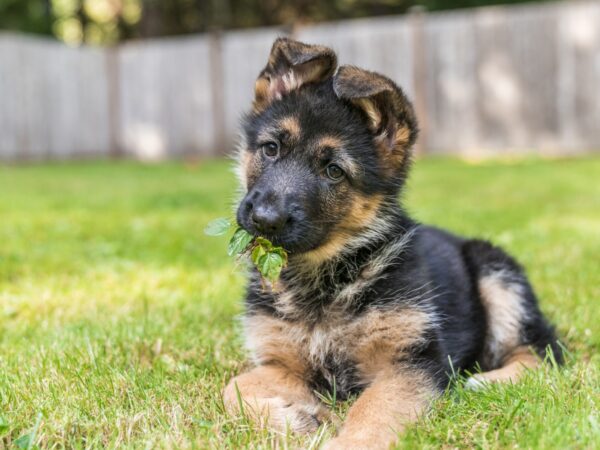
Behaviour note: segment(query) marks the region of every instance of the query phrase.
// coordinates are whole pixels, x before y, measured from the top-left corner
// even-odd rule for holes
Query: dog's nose
[[[259,206],[252,211],[252,220],[254,225],[259,232],[269,235],[276,234],[282,230],[289,218],[287,214],[274,208]]]

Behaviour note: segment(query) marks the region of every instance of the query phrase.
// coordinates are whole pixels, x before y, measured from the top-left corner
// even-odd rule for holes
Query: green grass
[[[229,377],[247,367],[236,317],[242,310],[243,277],[225,252],[227,238],[205,238],[202,229],[210,219],[228,214],[236,184],[225,162],[207,162],[194,167],[177,164],[146,166],[129,163],[87,163],[0,167],[0,449],[31,443],[46,448],[124,447],[267,448],[281,443],[309,447],[332,432],[326,427],[312,440],[253,430],[245,420],[224,415],[219,393]],[[600,159],[505,162],[470,165],[454,160],[419,160],[405,194],[409,209],[417,218],[466,234],[487,237],[507,248],[525,264],[541,298],[543,309],[556,324],[571,353],[564,369],[549,368],[529,375],[522,383],[472,393],[458,387],[440,399],[429,414],[402,436],[401,448],[596,448],[600,439],[600,304]]]

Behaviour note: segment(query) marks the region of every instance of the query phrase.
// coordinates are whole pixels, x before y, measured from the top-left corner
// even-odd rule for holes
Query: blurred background
[[[0,0],[0,159],[5,161],[110,157],[124,157],[149,160],[222,156],[234,147],[239,116],[250,105],[255,78],[266,61],[272,41],[278,35],[289,35],[305,42],[327,44],[337,50],[341,61],[383,72],[398,82],[415,102],[422,130],[418,151],[427,154],[447,154],[474,157],[521,154],[568,156],[600,150],[600,2],[591,0],[526,3],[492,0],[336,0],[325,2],[301,0]]]

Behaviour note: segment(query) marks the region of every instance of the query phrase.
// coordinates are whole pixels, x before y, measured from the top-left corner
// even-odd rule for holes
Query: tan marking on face
[[[354,194],[352,199],[350,200],[351,206],[343,220],[332,230],[327,241],[321,246],[302,255],[305,261],[311,264],[317,264],[332,258],[339,254],[356,233],[367,227],[372,223],[383,200],[383,195],[365,196],[361,194]]]
[[[301,126],[299,121],[297,117],[289,116],[282,119],[279,123],[280,128],[285,131],[289,134],[290,139],[297,141],[300,139],[301,133]]]
[[[346,231],[335,231],[334,229],[331,233],[326,243],[313,250],[312,250],[301,255],[303,260],[312,265],[317,265],[338,255],[342,251],[346,244],[352,236],[351,234]]]
[[[406,425],[417,420],[437,395],[435,388],[430,378],[422,372],[408,368],[404,370],[388,370],[380,373],[374,381],[360,396],[349,410],[345,424],[337,437],[328,443],[328,448],[335,449],[357,448],[366,449],[388,449],[397,439],[399,434]]]
[[[351,201],[352,205],[348,213],[340,225],[344,230],[358,231],[368,226],[373,220],[383,200],[383,196],[379,194],[374,196],[365,196],[357,193]]]
[[[359,168],[354,160],[346,155],[342,150],[346,143],[340,138],[330,135],[322,136],[315,142],[315,147],[319,153],[329,148],[336,150],[339,152],[335,162],[338,163],[348,174],[356,176],[359,172]]]
[[[316,147],[320,149],[328,148],[337,149],[343,148],[344,144],[343,140],[335,136],[330,135],[326,135],[319,138],[316,142]]]
[[[257,136],[257,140],[262,143],[263,142],[271,141],[274,140],[278,130],[275,128],[266,128],[268,129],[263,129],[258,132]]]

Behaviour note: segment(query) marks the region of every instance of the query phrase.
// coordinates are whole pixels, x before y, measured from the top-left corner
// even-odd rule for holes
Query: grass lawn
[[[326,426],[313,438],[284,437],[252,429],[245,420],[224,415],[219,394],[227,379],[247,366],[236,316],[242,311],[243,276],[225,254],[226,238],[206,238],[201,230],[210,219],[227,214],[236,185],[226,162],[207,162],[194,167],[177,164],[147,166],[130,163],[83,163],[0,167],[0,449],[36,445],[42,448],[130,447],[267,448],[280,444],[314,448],[332,432]],[[509,249],[527,268],[547,314],[556,324],[570,352],[565,369],[548,368],[528,375],[523,383],[476,392],[464,391],[459,385],[436,402],[432,411],[402,437],[400,448],[600,448],[600,159],[505,162],[471,165],[454,160],[426,159],[417,162],[405,196],[410,211],[419,219],[465,234],[487,237]],[[342,417],[347,405],[336,407]]]

